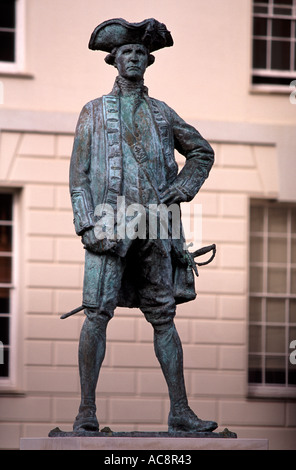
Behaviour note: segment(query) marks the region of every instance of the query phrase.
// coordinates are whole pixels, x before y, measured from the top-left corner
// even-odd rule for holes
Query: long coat
[[[122,127],[120,109],[119,88],[115,85],[111,93],[91,101],[84,106],[80,114],[76,129],[70,167],[70,191],[74,217],[75,230],[78,235],[82,235],[84,231],[95,225],[94,211],[97,205],[107,203],[115,207],[117,198],[121,195],[122,173]],[[176,186],[186,197],[187,201],[191,200],[197,193],[207,177],[214,161],[214,153],[212,148],[196,129],[179,117],[176,112],[163,102],[149,97],[145,87],[144,98],[149,107],[154,125],[159,137],[159,142],[161,146],[164,186],[169,187]],[[196,298],[193,275],[184,248],[184,241],[182,237],[178,240],[174,240],[172,252],[172,261],[175,283],[174,289],[176,303],[185,302]],[[131,295],[134,286],[127,286],[128,298],[123,290],[118,306],[138,307],[136,296]],[[178,174],[178,167],[174,155],[174,148],[187,159],[182,169]],[[85,271],[89,268],[86,255]]]

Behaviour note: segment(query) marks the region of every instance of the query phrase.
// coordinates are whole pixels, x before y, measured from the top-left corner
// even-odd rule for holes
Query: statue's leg
[[[106,346],[106,328],[111,316],[97,312],[96,309],[86,309],[85,313],[87,317],[84,322],[81,332],[79,346],[79,367],[81,390],[81,401],[78,414],[75,420],[73,427],[74,431],[82,429],[96,431],[100,430],[96,415],[95,393],[101,366],[105,356]]]
[[[74,422],[73,431],[84,430],[98,431],[99,427],[96,415],[95,393],[101,367],[103,361],[105,356],[106,346],[106,330],[108,322],[113,316],[117,303],[117,298],[121,283],[121,279],[124,266],[122,261],[119,257],[108,255],[96,255],[86,250],[84,283],[83,294],[83,304],[88,306],[85,310],[86,318],[81,331],[79,346],[79,367],[81,390],[81,401],[78,414]]]
[[[197,417],[188,405],[183,368],[183,351],[180,339],[173,320],[175,315],[176,306],[173,291],[171,256],[159,256],[159,254],[151,242],[147,241],[147,243],[143,243],[139,255],[142,269],[139,281],[139,290],[141,301],[141,309],[145,315],[147,321],[151,323],[154,329],[154,348],[166,381],[168,388],[170,400],[170,410],[168,422],[169,432],[201,432],[212,431],[217,427],[217,423],[210,421],[204,421]]]
[[[154,328],[154,346],[156,355],[160,363],[168,388],[170,400],[170,411],[168,421],[168,429],[171,433],[183,431],[184,432],[205,432],[212,431],[217,428],[217,423],[212,421],[205,421],[198,418],[188,405],[183,369],[183,352],[181,342],[177,331],[174,324],[173,319],[168,322],[162,323],[152,323]]]
[[[160,324],[152,322],[154,330],[154,347],[156,356],[159,362],[167,384],[170,398],[170,412],[175,413],[181,403],[186,406],[188,404],[183,371],[183,351],[181,342],[173,320]]]

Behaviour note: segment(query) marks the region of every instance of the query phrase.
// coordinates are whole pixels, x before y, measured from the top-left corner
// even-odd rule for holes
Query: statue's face
[[[138,44],[130,44],[119,47],[116,53],[115,61],[114,65],[118,70],[120,76],[127,79],[134,81],[138,81],[142,79],[144,75],[146,69],[148,65],[148,52],[145,46]]]

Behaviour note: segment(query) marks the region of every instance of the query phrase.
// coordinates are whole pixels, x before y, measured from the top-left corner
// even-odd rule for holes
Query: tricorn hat
[[[152,18],[138,23],[130,23],[121,18],[118,18],[105,21],[96,27],[91,36],[89,43],[89,48],[93,50],[99,50],[111,53],[114,48],[127,44],[144,44],[151,53],[162,48],[172,46],[173,44],[173,40],[171,35],[165,25]]]

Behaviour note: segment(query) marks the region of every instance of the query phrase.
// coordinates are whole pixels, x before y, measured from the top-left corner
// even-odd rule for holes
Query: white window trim
[[[252,58],[251,60],[250,87],[250,92],[259,93],[263,92],[268,93],[279,93],[286,94],[291,93],[291,85],[269,84],[256,84],[252,83],[253,77],[254,75],[258,76],[273,77],[287,78],[291,78],[291,83],[296,77],[296,71],[290,70],[291,71],[275,70],[270,68],[262,69],[257,69],[252,67]],[[264,17],[269,19],[273,17],[272,8],[274,4],[269,4],[269,9],[268,14],[262,13],[263,14],[257,13],[256,16],[259,17]],[[292,16],[288,18],[296,20],[296,4],[295,3],[292,8]],[[254,16],[253,9],[253,1],[251,1],[251,26],[253,29],[253,20]],[[252,52],[254,38],[255,37],[251,31],[251,50]],[[276,15],[277,18],[287,19],[288,17],[285,15]],[[293,54],[296,47],[296,38],[295,38],[294,45],[291,50],[291,56],[293,49]],[[296,28],[296,21],[292,24],[295,30]],[[271,39],[276,39],[269,35],[268,38]],[[290,42],[292,40],[289,38],[285,39]],[[295,37],[295,34],[291,35]]]
[[[22,374],[23,364],[21,364],[23,354],[22,353],[22,342],[20,336],[22,317],[21,313],[20,294],[21,289],[20,284],[19,268],[20,264],[19,240],[20,218],[20,191],[8,187],[6,188],[2,186],[0,190],[1,193],[11,193],[13,196],[13,205],[12,209],[13,215],[13,226],[12,249],[13,256],[12,265],[12,276],[10,304],[10,322],[9,326],[10,330],[10,342],[9,365],[9,377],[0,377],[0,393],[14,393],[21,392],[22,382]]]
[[[0,61],[0,72],[7,73],[15,73],[24,71],[25,59],[25,0],[16,0],[16,26],[15,49],[16,56],[14,62],[6,62]]]
[[[251,398],[275,398],[296,399],[296,386],[291,384],[279,384],[255,383],[247,382],[247,395]],[[285,299],[285,326],[288,322],[287,313],[287,300],[291,298],[295,298],[296,294],[287,293],[281,294],[270,294],[266,291],[259,294],[253,293],[249,290],[249,299],[252,297],[259,297],[263,299],[269,297]],[[287,284],[290,285],[290,272],[288,265],[292,266],[289,260],[287,263],[283,264],[287,271]],[[260,200],[258,205],[265,208],[269,206],[269,201]],[[290,350],[288,350],[281,354],[281,356],[286,357],[286,361],[289,361]],[[265,219],[264,224],[264,237],[268,236],[268,230]],[[290,231],[286,234],[289,239],[288,247],[291,247],[291,226]],[[265,328],[266,324],[266,320],[262,317],[260,324]],[[269,356],[265,351],[261,351],[258,355],[265,356]],[[265,260],[260,265],[266,264],[266,258],[267,254],[265,252]],[[257,322],[250,322],[250,319],[248,322],[248,330],[250,326],[250,323],[254,324]],[[253,267],[257,264],[253,262],[249,264],[249,269],[252,263]],[[291,214],[289,217],[288,224],[291,224]],[[286,202],[284,205],[289,208],[290,204]],[[256,205],[257,200],[252,200],[253,204]],[[288,367],[288,363],[286,363],[286,374]],[[290,252],[286,258],[290,259]],[[251,353],[248,349],[248,358]],[[265,331],[261,333],[265,336]],[[252,233],[256,235],[256,231]],[[249,221],[249,228],[250,226],[250,219]],[[264,275],[266,277],[266,271]],[[265,283],[266,285],[266,278]]]

